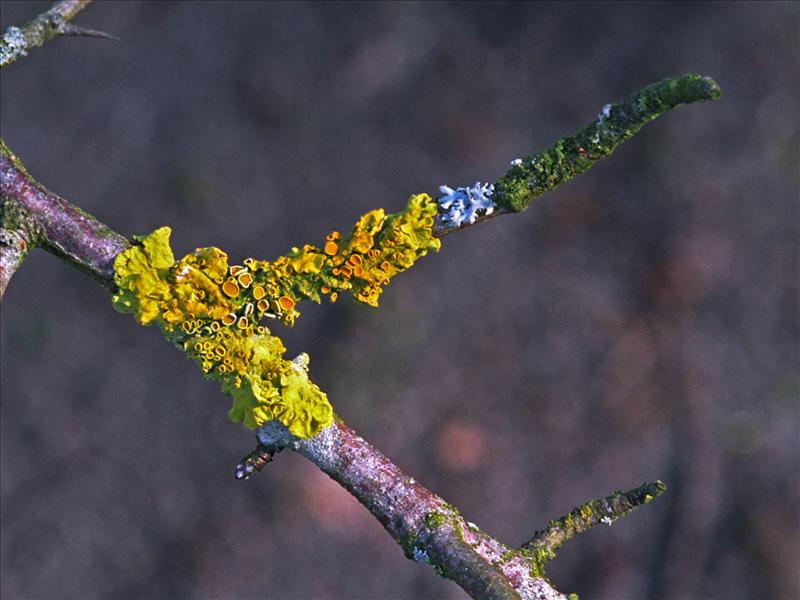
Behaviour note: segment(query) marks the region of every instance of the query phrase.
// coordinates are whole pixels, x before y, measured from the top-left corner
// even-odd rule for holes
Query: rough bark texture
[[[9,279],[24,258],[28,248],[38,245],[95,278],[99,282],[110,289],[114,287],[113,272],[113,261],[117,254],[130,246],[125,238],[91,216],[40,185],[23,170],[21,164],[3,144],[0,160],[0,176],[2,183],[2,236],[0,240],[0,260],[2,264],[2,275],[0,279],[0,297],[4,292]]]
[[[520,552],[515,552],[461,517],[456,509],[401,470],[385,456],[341,422],[336,423],[309,440],[295,439],[280,423],[272,422],[258,431],[259,441],[269,448],[280,449],[288,447],[300,453],[352,494],[371,512],[403,549],[408,558],[433,566],[437,573],[455,582],[474,598],[489,598],[506,599],[517,598],[543,600],[566,597],[554,589],[544,577],[534,575],[538,566],[533,559]]]

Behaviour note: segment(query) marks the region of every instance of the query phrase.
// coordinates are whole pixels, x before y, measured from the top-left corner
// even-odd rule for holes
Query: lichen
[[[413,552],[412,559],[417,562],[425,564],[431,564],[430,558],[427,552],[424,548],[415,547],[413,547]]]
[[[492,214],[496,206],[491,197],[495,187],[490,184],[483,184],[476,182],[473,186],[465,187],[459,187],[455,190],[445,185],[440,186],[439,190],[443,195],[437,200],[441,209],[441,218],[444,223],[457,228],[467,224],[474,224],[480,217]],[[512,161],[512,165],[517,163]]]
[[[555,558],[555,553],[552,549],[544,547],[534,547],[532,548],[525,548],[524,550],[512,551],[527,558],[530,562],[530,574],[534,577],[546,577],[545,570],[545,564]]]
[[[234,398],[228,417],[252,429],[276,418],[295,436],[308,439],[333,422],[333,412],[326,396],[308,377],[308,357],[304,353],[292,361],[284,359],[285,347],[260,321],[269,316],[291,327],[299,315],[297,303],[308,299],[318,302],[326,295],[333,302],[341,292],[350,291],[356,300],[376,307],[384,285],[426,253],[439,248],[439,240],[433,237],[431,229],[439,207],[428,195],[413,195],[404,211],[387,217],[381,209],[364,214],[346,239],[334,231],[320,249],[308,244],[270,262],[247,258],[242,265],[228,265],[228,256],[217,247],[200,248],[176,261],[169,244],[170,230],[167,226],[134,240],[132,247],[117,256],[114,265],[118,291],[112,300],[117,311],[132,314],[141,325],[157,324],[167,339],[181,349],[200,367],[207,378],[219,381],[223,391]]]
[[[512,161],[512,166],[505,175],[496,181],[492,198],[497,207],[506,211],[520,212],[526,209],[531,201],[589,169],[600,159],[611,154],[619,145],[633,136],[646,124],[662,114],[683,104],[704,100],[713,100],[719,97],[720,89],[712,79],[692,74],[688,74],[681,77],[666,79],[648,86],[615,103],[604,105],[595,122],[585,127],[575,135],[558,140],[552,147],[535,155]]]
[[[27,55],[27,42],[23,31],[17,27],[12,26],[7,28],[0,41],[0,67],[6,66],[18,58],[23,57]]]
[[[445,518],[443,514],[437,511],[429,511],[424,516],[424,523],[426,527],[433,530],[441,528],[445,522]]]

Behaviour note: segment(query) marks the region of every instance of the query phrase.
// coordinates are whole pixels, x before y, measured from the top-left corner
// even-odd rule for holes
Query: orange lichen
[[[244,288],[249,287],[253,280],[252,276],[249,272],[245,272],[238,275],[237,279],[239,284]]]
[[[235,280],[229,279],[223,283],[222,288],[223,292],[229,297],[233,298],[239,295],[240,290],[238,285]]]
[[[273,418],[282,421],[295,436],[309,437],[332,422],[332,410],[324,394],[307,377],[307,360],[301,364],[283,359],[283,344],[258,322],[264,317],[276,318],[288,326],[298,318],[297,304],[306,298],[318,302],[326,295],[333,303],[341,292],[350,291],[356,300],[375,306],[384,285],[432,249],[440,248],[431,229],[438,205],[425,194],[413,196],[403,212],[387,216],[380,208],[361,217],[347,239],[333,231],[321,249],[308,244],[270,262],[247,258],[242,265],[227,266],[227,255],[217,248],[201,248],[175,262],[169,244],[169,228],[163,228],[135,241],[133,246],[115,259],[115,279],[120,291],[113,297],[116,310],[132,313],[141,324],[157,323],[167,338],[184,350],[210,378],[217,379],[234,400],[229,417],[253,428]]]

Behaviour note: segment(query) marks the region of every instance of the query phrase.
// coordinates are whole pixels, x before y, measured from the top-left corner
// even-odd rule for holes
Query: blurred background
[[[232,259],[277,257],[295,244],[320,243],[331,229],[346,231],[368,209],[400,210],[411,193],[497,179],[514,158],[540,150],[595,119],[602,106],[663,77],[693,72],[714,76],[724,92],[721,101],[690,106],[660,118],[587,174],[545,196],[522,215],[508,216],[443,239],[443,248],[391,283],[376,311],[345,298],[333,305],[309,305],[293,331],[275,328],[293,355],[309,351],[312,375],[350,426],[489,533],[514,546],[582,502],[659,478],[669,483],[669,493],[610,528],[600,527],[567,543],[548,571],[557,588],[589,598],[799,598],[799,545],[798,122],[800,7],[797,3],[326,3],[98,2],[75,21],[119,36],[120,40],[58,39],[2,72],[2,136],[40,181],[127,236],[170,224],[176,256],[210,244],[226,249]],[[254,445],[253,433],[226,421],[229,400],[159,335],[112,311],[107,291],[50,255],[36,251],[14,277],[2,305],[2,529],[0,589],[3,598],[465,598],[461,589],[410,560],[357,502],[298,455],[286,452],[251,482],[234,481],[233,467]],[[3,1],[1,26],[21,25],[50,3]]]

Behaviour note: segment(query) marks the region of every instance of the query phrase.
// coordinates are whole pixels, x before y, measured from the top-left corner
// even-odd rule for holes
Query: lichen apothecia
[[[286,360],[284,343],[260,323],[267,316],[291,327],[300,313],[296,306],[305,299],[319,303],[324,296],[335,302],[339,294],[350,291],[356,300],[376,307],[384,285],[430,250],[439,250],[440,243],[431,230],[440,205],[424,193],[412,196],[403,212],[387,216],[381,208],[362,215],[347,238],[333,231],[320,249],[308,244],[270,262],[248,258],[240,265],[228,265],[228,255],[217,247],[200,248],[176,261],[169,243],[171,229],[165,226],[143,237],[134,238],[133,246],[116,257],[114,265],[118,291],[112,299],[118,312],[131,313],[141,325],[156,324],[167,338],[199,366],[207,378],[221,382],[222,390],[234,399],[228,418],[253,429],[274,418],[282,422],[296,437],[309,438],[333,422],[333,410],[326,396],[308,377],[308,356],[303,354],[294,360]]]

